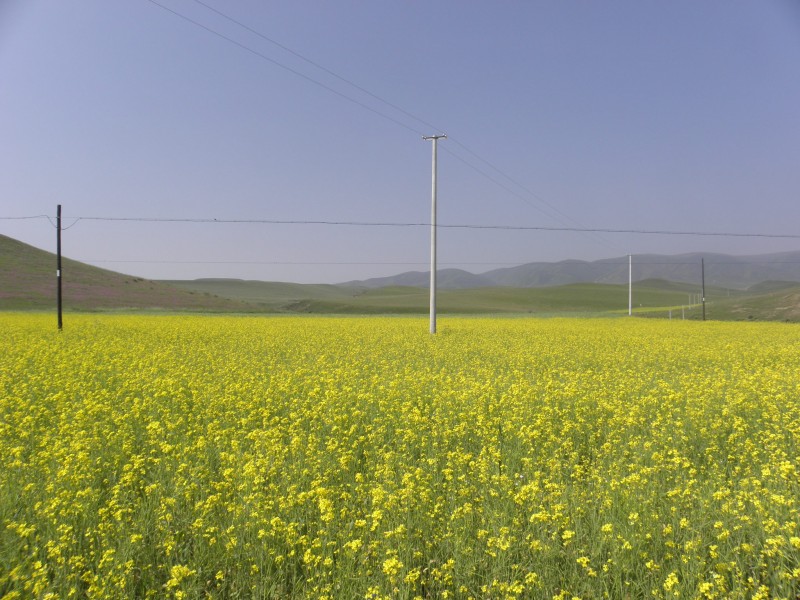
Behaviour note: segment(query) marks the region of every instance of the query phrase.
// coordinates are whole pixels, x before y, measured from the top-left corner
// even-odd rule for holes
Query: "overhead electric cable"
[[[568,221],[577,226],[581,224],[562,212],[493,165],[493,164],[481,157],[458,141],[454,140],[461,147],[494,170],[509,181],[543,204],[548,207],[556,213],[555,215],[549,213],[541,207],[533,203],[524,195],[502,183],[493,177],[450,150],[444,147],[444,151],[452,156],[501,188],[505,190],[536,210],[563,225],[567,225]],[[594,241],[599,242],[604,245],[615,250],[621,251],[598,236],[594,236]]]
[[[75,259],[88,263],[120,263],[153,264],[252,265],[402,265],[427,266],[428,261],[247,261],[233,260],[217,261],[213,260],[117,259]],[[481,265],[504,265],[520,266],[533,263],[558,264],[559,268],[579,267],[584,268],[589,264],[593,268],[616,267],[628,267],[628,261],[599,260],[591,261],[531,261],[526,259],[514,261],[468,261],[444,262],[438,264],[447,266],[462,265],[476,266]],[[725,261],[705,261],[706,265],[718,266],[722,265],[739,266],[793,264],[800,264],[800,261],[756,261],[750,260],[741,262]],[[636,261],[635,266],[696,266],[698,262],[681,261],[677,262],[653,261]]]
[[[486,165],[494,171],[538,201],[545,205],[558,214],[577,225],[580,225],[576,221],[561,211],[539,195],[535,193],[500,169],[492,163],[479,155],[455,138],[448,138],[454,143],[462,148],[467,152]]]
[[[336,95],[369,111],[402,127],[419,135],[424,133],[368,105],[290,67],[242,43],[205,25],[154,0],[146,0],[149,2],[178,17],[202,29],[263,59]]]
[[[269,37],[257,30],[223,12],[201,0],[193,0],[198,4],[240,27],[326,73],[363,93],[435,131],[444,131],[444,129],[435,125],[376,94],[349,79],[344,77],[330,69]],[[452,135],[449,139],[464,150],[510,182],[555,212],[576,225],[580,224],[503,171],[491,162],[481,156]],[[527,199],[497,181],[445,147],[444,151],[450,154],[494,183],[513,194],[527,203]],[[546,215],[558,221],[562,221],[551,215]],[[528,203],[538,209],[535,205]]]
[[[4,216],[0,217],[0,220],[23,220],[42,219],[46,219],[50,218],[49,215],[29,215],[27,216]]]
[[[193,1],[221,17],[298,58],[366,95],[397,111],[430,129],[440,131],[444,130],[378,95],[360,85],[260,32],[201,0]],[[423,136],[422,132],[329,86],[253,49],[248,46],[229,37],[154,0],[147,0],[153,4],[201,28],[325,89],[407,129]],[[573,224],[580,225],[578,221],[570,217],[520,183],[457,139],[452,139],[456,144],[534,199]],[[567,224],[564,220],[549,213],[531,202],[524,196],[506,186],[451,150],[445,148],[444,150],[487,179],[549,217],[562,224]],[[609,247],[614,247],[604,240],[594,238]]]
[[[384,266],[388,265],[401,266],[427,266],[429,262],[411,261],[293,261],[215,261],[193,260],[124,260],[102,259],[80,259],[82,263],[109,263],[164,264],[238,265],[329,265],[333,266],[372,265]],[[524,261],[509,262],[505,261],[483,262],[461,261],[455,262],[438,263],[442,265],[521,265]]]
[[[665,235],[678,236],[729,237],[791,239],[800,239],[800,234],[785,234],[738,232],[716,232],[640,229],[604,228],[594,228],[487,224],[437,224],[439,228],[457,229],[527,231],[580,232],[591,232],[621,234]],[[256,224],[301,225],[349,226],[372,227],[430,227],[430,223],[422,222],[396,222],[292,219],[230,219],[208,218],[171,218],[149,217],[114,217],[80,216],[76,220],[92,221],[123,222],[222,224]]]
[[[443,150],[461,162],[477,172],[492,182],[506,191],[522,200],[547,217],[563,223],[560,219],[554,216],[541,208],[527,202],[525,198],[517,192],[486,173],[465,159],[445,148]]]
[[[381,97],[365,88],[318,63],[310,59],[296,51],[282,44],[236,19],[200,0],[193,0],[197,3],[227,20],[252,33],[266,41],[287,52],[331,76],[349,85],[374,99],[424,125],[430,129],[442,131],[435,126],[421,118],[407,111],[401,107]]]

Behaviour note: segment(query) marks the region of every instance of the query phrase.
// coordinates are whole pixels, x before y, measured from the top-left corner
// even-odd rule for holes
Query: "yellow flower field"
[[[424,319],[85,315],[67,315],[64,332],[58,335],[53,315],[0,314],[0,598],[628,598],[800,598],[800,329],[793,325],[638,320],[443,319],[438,336],[429,336]]]

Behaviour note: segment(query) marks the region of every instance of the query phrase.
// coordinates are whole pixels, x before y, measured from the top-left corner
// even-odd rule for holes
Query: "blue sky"
[[[439,147],[439,224],[460,224],[797,234],[800,213],[800,3],[795,0],[439,2],[287,2],[164,0],[99,1],[0,0],[0,233],[53,251],[55,230],[46,219],[19,220],[6,218],[50,214],[62,203],[67,227],[78,217],[197,218],[425,223],[430,219],[430,145],[420,135],[447,132]],[[104,267],[152,278],[232,277],[305,282],[333,282],[427,268],[430,232],[424,227],[94,221],[85,219],[64,231],[64,255]],[[462,229],[439,231],[439,267],[461,267],[474,272],[537,260],[594,259],[641,253],[721,252],[746,254],[800,249],[800,240]],[[371,96],[207,8],[211,7],[369,92]]]

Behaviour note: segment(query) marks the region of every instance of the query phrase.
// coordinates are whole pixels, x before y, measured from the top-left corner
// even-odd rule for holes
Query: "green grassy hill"
[[[169,284],[184,289],[258,303],[263,307],[282,312],[365,314],[395,313],[410,314],[425,314],[429,307],[429,292],[426,288],[397,286],[374,288],[361,288],[348,286],[312,285],[217,279],[219,280],[168,281]],[[484,287],[469,289],[441,289],[437,296],[437,307],[440,313],[447,314],[529,313],[540,314],[546,313],[621,314],[627,313],[628,289],[626,285],[597,284],[585,283],[543,288]],[[692,285],[652,280],[634,285],[634,305],[637,311],[684,305],[689,303],[689,294],[698,292]],[[718,295],[729,292],[715,289],[708,292]]]
[[[737,321],[741,320],[754,321],[773,321],[800,322],[800,286],[791,282],[771,282],[776,291],[764,291],[763,286],[756,286],[746,293],[730,296],[725,295],[709,296],[706,307],[706,319],[714,320]],[[700,307],[695,307],[686,313],[688,319],[702,319],[702,312]],[[651,311],[645,316],[658,317],[664,317],[668,315],[668,310],[666,309]],[[673,317],[681,318],[677,308],[673,307]]]
[[[140,309],[223,311],[252,310],[250,306],[242,302],[195,291],[181,290],[163,283],[130,276],[90,266],[73,260],[62,258],[62,293],[64,310],[88,311],[131,308]],[[39,310],[56,309],[56,259],[55,255],[0,234],[0,310]]]
[[[162,283],[187,291],[205,293],[275,309],[279,309],[293,303],[311,298],[326,301],[344,300],[359,293],[357,289],[334,285],[322,284],[299,284],[295,283],[254,281],[235,279],[198,279],[196,280],[163,280]]]

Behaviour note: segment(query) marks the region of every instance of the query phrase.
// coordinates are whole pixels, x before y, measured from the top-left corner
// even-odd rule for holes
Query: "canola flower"
[[[72,315],[63,334],[55,333],[50,315],[0,314],[0,456],[0,598],[644,598],[795,598],[800,596],[800,355],[796,325],[636,320],[445,319],[434,337],[419,319]]]

